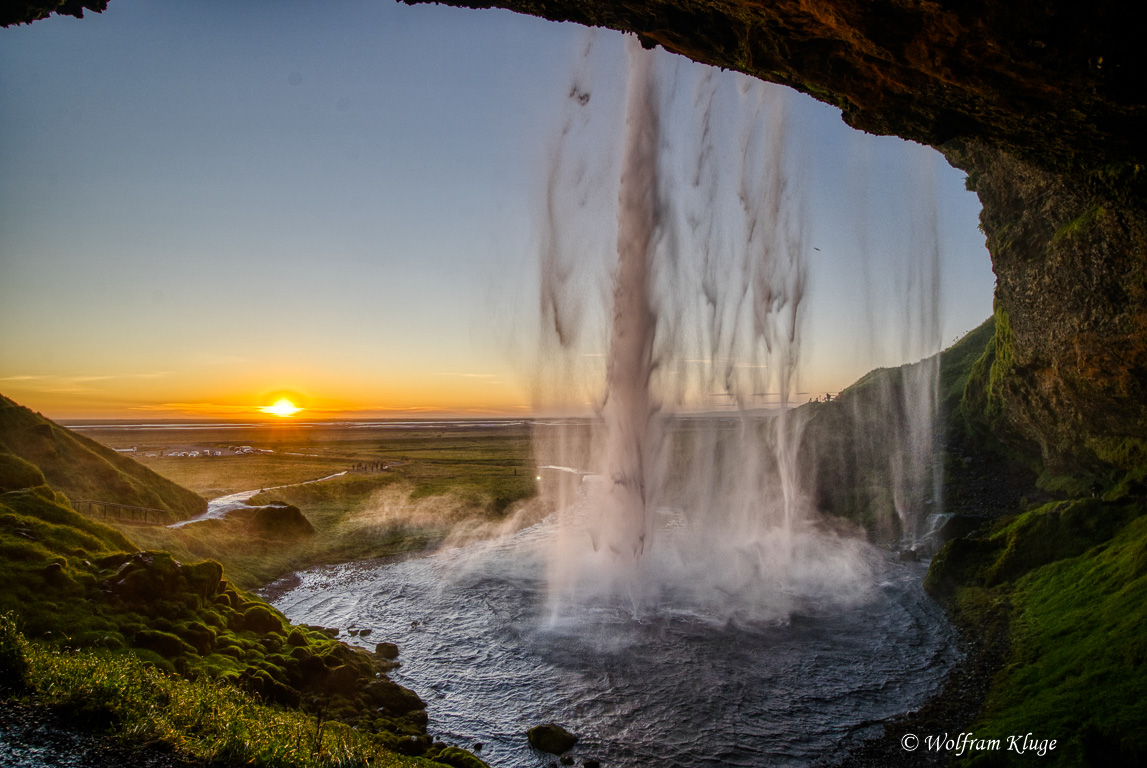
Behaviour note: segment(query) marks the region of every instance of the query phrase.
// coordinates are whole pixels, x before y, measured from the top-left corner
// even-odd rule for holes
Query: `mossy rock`
[[[401,716],[419,710],[424,710],[426,706],[425,702],[413,691],[403,687],[386,678],[382,678],[370,682],[364,690],[369,701],[392,715]]]
[[[290,707],[298,707],[301,702],[301,694],[296,690],[280,682],[267,672],[260,669],[249,668],[239,677],[238,684],[247,690],[257,694],[265,701]]]
[[[37,466],[13,454],[5,452],[0,452],[0,493],[37,487],[46,485],[46,481],[42,472]]]
[[[154,630],[145,630],[136,634],[132,643],[137,647],[153,651],[168,659],[172,659],[181,656],[195,654],[196,649],[176,635],[166,632]]]
[[[559,755],[571,749],[578,742],[578,737],[570,733],[560,725],[552,723],[532,727],[526,734],[530,745],[537,750],[551,754]]]
[[[334,694],[350,697],[357,693],[360,687],[360,671],[352,665],[344,664],[331,669],[328,674],[324,686],[327,692]]]
[[[283,628],[282,620],[265,605],[255,604],[250,607],[242,614],[242,629],[259,633],[281,632]]]
[[[456,747],[445,747],[433,760],[435,762],[450,766],[453,768],[489,768],[488,765],[469,752]]]
[[[182,573],[187,582],[188,587],[206,601],[212,598],[220,587],[223,577],[223,567],[220,563],[210,560],[206,560],[198,563],[182,566]]]
[[[256,508],[248,524],[248,531],[253,535],[275,540],[297,540],[315,535],[316,529],[295,505],[279,505],[275,504]]]
[[[208,655],[214,650],[215,642],[215,633],[202,623],[198,622],[190,622],[177,627],[175,632],[179,637],[195,648],[196,653],[202,656]]]

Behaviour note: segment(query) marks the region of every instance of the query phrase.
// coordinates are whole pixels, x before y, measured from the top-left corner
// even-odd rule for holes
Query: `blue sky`
[[[555,128],[581,28],[506,13],[374,2],[288,2],[115,2],[82,20],[59,17],[0,33],[0,392],[54,417],[242,414],[273,393],[288,391],[329,415],[368,412],[528,412],[537,293],[535,217],[547,146]],[[817,246],[809,327],[809,388],[838,390],[874,365],[901,363],[898,344],[853,327],[866,306],[895,304],[896,279],[870,271],[866,298],[857,295],[858,225],[876,254],[904,250],[919,168],[934,175],[944,266],[944,344],[990,315],[993,278],[977,224],[978,201],[937,154],[895,139],[866,137],[844,126],[836,110],[795,95],[787,103],[808,164],[811,241]],[[864,206],[855,204],[860,186],[869,189]],[[602,73],[619,88],[625,74]]]

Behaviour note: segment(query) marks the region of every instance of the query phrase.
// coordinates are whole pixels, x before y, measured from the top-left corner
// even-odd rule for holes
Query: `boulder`
[[[537,750],[551,754],[559,755],[567,751],[577,743],[578,738],[556,723],[549,723],[532,727],[526,734],[530,745]]]
[[[388,642],[377,643],[375,650],[375,654],[381,658],[390,661],[397,659],[399,655],[399,650],[396,644]]]
[[[264,538],[280,540],[295,540],[313,536],[317,531],[296,505],[272,505],[255,508],[248,524],[248,530],[251,534]]]
[[[359,687],[360,673],[353,665],[343,664],[331,669],[325,683],[325,688],[328,692],[350,697],[356,693]]]
[[[382,678],[373,681],[366,687],[365,692],[373,704],[385,710],[388,714],[401,716],[413,711],[425,709],[426,704],[416,693],[399,685],[388,679]]]
[[[272,612],[268,607],[258,604],[254,604],[243,613],[243,629],[259,633],[265,633],[273,631],[281,632],[283,628],[281,619]]]
[[[221,564],[215,561],[208,560],[189,565],[183,565],[182,573],[187,582],[189,588],[205,600],[213,598],[218,590],[223,577],[223,568]]]
[[[456,747],[445,747],[434,760],[435,762],[447,765],[453,768],[488,768],[487,764],[482,761],[470,753]]]

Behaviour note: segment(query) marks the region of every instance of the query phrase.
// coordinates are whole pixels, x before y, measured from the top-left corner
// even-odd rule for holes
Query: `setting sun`
[[[273,405],[265,406],[259,409],[264,413],[271,414],[281,417],[290,417],[303,409],[294,405],[290,400],[284,398],[276,401]]]

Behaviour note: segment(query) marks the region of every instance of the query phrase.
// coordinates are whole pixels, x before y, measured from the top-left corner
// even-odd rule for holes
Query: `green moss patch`
[[[1057,739],[1057,747],[1039,760],[1050,765],[1141,765],[1147,763],[1147,720],[1142,715],[1142,702],[1147,701],[1147,602],[1147,503],[1129,498],[1116,502],[1088,499],[1046,505],[998,523],[979,539],[951,541],[934,560],[925,584],[931,591],[948,597],[960,621],[988,630],[1004,620],[1011,643],[1004,666],[994,680],[986,704],[972,730],[983,739],[1030,733],[1041,739]],[[987,753],[967,762],[986,765],[1007,764],[1020,756]]]
[[[385,678],[393,662],[336,641],[334,632],[311,627],[294,627],[270,605],[232,586],[217,562],[183,563],[164,551],[138,551],[121,533],[77,514],[52,494],[30,489],[0,495],[0,573],[6,586],[0,593],[0,610],[16,617],[23,632],[50,649],[100,649],[132,665],[137,658],[166,674],[236,686],[258,701],[310,711],[374,734],[380,742],[408,754],[424,754],[433,744],[426,732],[425,705],[418,696]],[[70,715],[94,727],[119,727],[120,715],[103,707],[99,691],[87,691]],[[0,685],[17,691],[23,675],[12,662],[14,641],[0,631],[0,660],[5,660]]]
[[[31,702],[57,710],[73,724],[109,733],[130,744],[160,744],[178,756],[202,760],[213,765],[254,765],[272,768],[332,768],[336,766],[374,766],[395,768],[434,765],[427,760],[405,757],[394,750],[402,741],[389,734],[373,734],[298,711],[269,705],[255,695],[208,678],[190,680],[165,674],[160,668],[135,656],[99,651],[66,652],[45,643],[27,642],[16,629],[11,615],[0,615],[0,681],[12,678],[14,666],[23,670],[23,691]]]

